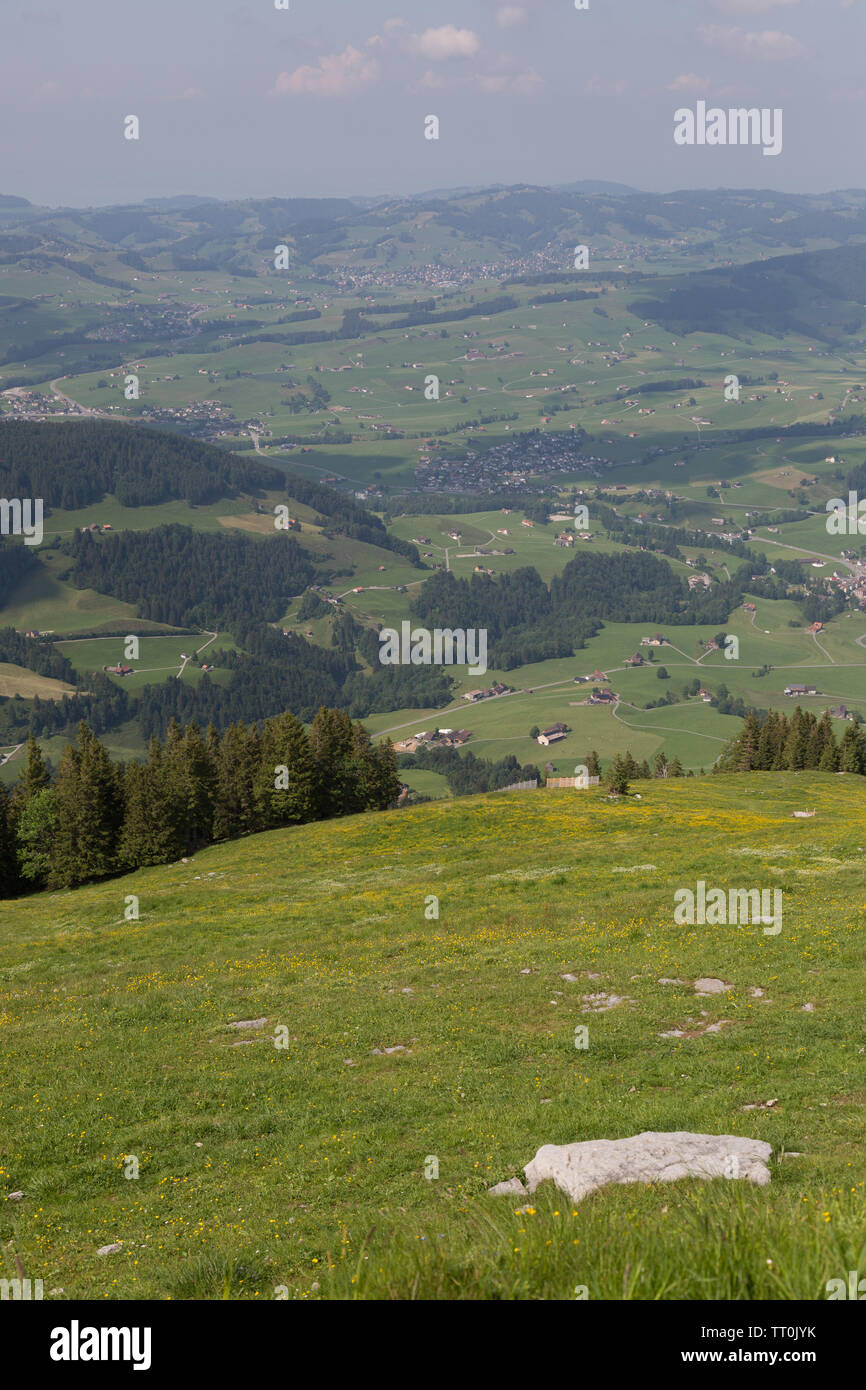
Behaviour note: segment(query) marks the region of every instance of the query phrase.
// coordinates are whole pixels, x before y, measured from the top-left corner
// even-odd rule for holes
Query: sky
[[[182,0],[0,0],[0,190],[48,206],[97,206],[189,193],[221,198],[402,195],[446,188],[604,179],[648,190],[739,187],[814,193],[866,186],[863,158],[866,117],[866,0],[576,0],[484,0]],[[701,101],[714,108],[751,107],[783,111],[782,152],[768,157],[760,145],[676,144],[675,113]],[[139,139],[124,138],[125,117],[138,116]],[[438,140],[424,138],[428,116],[439,118]]]

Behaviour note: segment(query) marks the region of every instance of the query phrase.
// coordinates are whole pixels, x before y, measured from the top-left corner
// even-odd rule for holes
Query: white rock
[[[114,1243],[102,1247],[97,1250],[98,1255],[103,1256],[120,1252],[122,1249],[122,1243]]]
[[[18,1201],[23,1199],[24,1195],[23,1189],[22,1191],[18,1191],[8,1194],[8,1200],[14,1201]]]
[[[772,1146],[766,1142],[733,1135],[712,1136],[683,1132],[645,1132],[639,1135],[617,1140],[594,1140],[565,1145],[542,1146],[524,1170],[530,1195],[543,1181],[551,1180],[575,1202],[610,1183],[675,1181],[687,1177],[708,1178],[737,1176],[762,1186],[770,1182],[770,1173],[766,1164],[772,1153]],[[495,1194],[516,1193],[515,1179],[490,1190]]]
[[[733,988],[734,987],[730,984],[716,978],[711,977],[698,979],[695,983],[693,987],[698,994],[702,996],[720,994]]]
[[[603,992],[589,995],[583,997],[583,1007],[580,1011],[584,1013],[593,1012],[607,1012],[625,1002],[632,1002],[625,997]]]
[[[519,1178],[514,1178],[502,1182],[489,1189],[490,1195],[517,1195],[522,1196],[526,1195],[526,1190]]]
[[[814,1003],[809,1002],[804,1005],[802,1011],[813,1012],[815,1008]]]
[[[257,1019],[240,1021],[229,1023],[227,1026],[234,1029],[258,1029],[263,1027],[267,1021],[267,1017]]]

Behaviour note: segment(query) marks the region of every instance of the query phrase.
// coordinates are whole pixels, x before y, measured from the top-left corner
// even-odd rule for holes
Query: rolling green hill
[[[598,791],[496,794],[281,831],[209,849],[190,860],[84,889],[0,905],[0,1026],[5,1065],[0,1082],[0,1189],[23,1197],[0,1204],[1,1248],[53,1298],[347,1298],[570,1299],[579,1284],[595,1299],[825,1299],[826,1281],[864,1268],[862,974],[864,917],[863,792],[857,778],[808,773],[638,784],[640,797],[613,804]],[[486,1195],[488,1187],[519,1172],[542,1144],[633,1135],[649,1129],[752,1136],[773,1144],[770,1186],[688,1180],[657,1187],[609,1187],[577,1205],[547,1185],[530,1202]],[[782,931],[769,936],[758,926],[676,926],[673,894],[697,883],[782,890]],[[701,998],[694,982],[713,976],[722,992]],[[599,994],[620,997],[607,1012],[594,1012]],[[588,1027],[588,1047],[575,1047],[577,1026]]]

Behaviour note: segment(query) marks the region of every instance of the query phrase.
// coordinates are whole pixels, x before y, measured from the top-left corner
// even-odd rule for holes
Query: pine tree
[[[760,763],[759,751],[761,736],[761,729],[754,710],[749,709],[745,718],[743,728],[739,737],[739,749],[736,764],[736,771],[749,771],[758,767]]]
[[[54,845],[58,823],[55,792],[51,787],[43,787],[30,797],[18,815],[16,830],[16,846],[19,870],[22,879],[35,888],[44,886],[49,882]]]
[[[828,743],[825,747],[822,753],[819,765],[820,771],[831,772],[837,772],[839,769],[839,752],[834,735],[832,743]]]
[[[303,823],[313,820],[316,816],[318,775],[309,740],[300,722],[291,713],[287,712],[277,718],[267,721],[262,733],[260,764],[256,775],[255,792],[258,815],[264,828]]]
[[[19,806],[26,804],[36,793],[49,785],[51,780],[50,773],[40,747],[31,731],[27,741],[25,753],[25,764],[19,776],[14,792],[15,800]]]
[[[184,807],[182,793],[174,781],[167,753],[153,736],[150,741],[147,765],[132,762],[126,767],[124,779],[124,816],[119,842],[119,857],[125,867],[134,868],[169,863],[177,859],[185,846]],[[180,741],[179,730],[174,746]]]
[[[8,796],[4,788],[0,785],[0,900],[15,896],[20,886],[19,882],[13,820]]]
[[[617,754],[613,761],[608,767],[605,777],[605,784],[610,794],[621,795],[627,795],[629,791],[629,784],[625,760],[621,754]]]
[[[790,722],[788,733],[784,748],[784,770],[801,770],[807,767],[807,758],[809,734],[808,720],[798,705]]]
[[[599,757],[597,752],[594,750],[586,755],[585,763],[587,768],[587,773],[589,777],[601,777],[601,767]]]
[[[193,722],[188,726],[179,740],[169,741],[166,751],[169,776],[173,792],[178,798],[181,807],[180,822],[182,830],[181,847],[186,852],[194,852],[210,842],[212,834],[216,772],[207,743],[203,739],[198,725]]]
[[[213,831],[214,838],[218,840],[234,838],[261,828],[255,794],[256,777],[261,761],[260,739],[255,729],[248,730],[241,722],[228,727],[220,742],[216,762]]]
[[[630,750],[627,749],[623,759],[623,771],[627,779],[635,779],[639,777],[640,769]]]
[[[864,748],[863,739],[857,726],[851,722],[847,727],[843,736],[839,753],[839,770],[843,772],[861,774],[866,773],[866,752]]]
[[[318,814],[321,819],[348,813],[356,809],[352,770],[354,739],[350,718],[342,711],[323,708],[317,712],[310,730],[310,742],[318,774]]]
[[[367,732],[360,723],[356,723],[353,732],[354,748],[353,765],[359,797],[358,810],[385,809],[395,801],[399,795],[401,786],[396,767],[396,759],[390,739],[374,748]]]
[[[118,772],[112,764],[105,749],[83,721],[78,728],[77,745],[67,745],[61,760],[55,791],[58,825],[51,856],[50,886],[67,887],[105,877],[116,869],[116,846],[122,809]]]

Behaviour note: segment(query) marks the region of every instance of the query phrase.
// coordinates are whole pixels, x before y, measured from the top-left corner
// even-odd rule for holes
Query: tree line
[[[103,744],[85,723],[79,725],[76,741],[66,746],[54,777],[34,736],[29,737],[23,770],[9,795],[0,787],[0,897],[10,898],[30,889],[67,888],[145,867],[171,863],[212,843],[262,831],[390,807],[402,790],[390,741],[374,746],[364,728],[343,712],[321,708],[307,731],[289,712],[265,722],[262,728],[236,723],[220,735],[212,725],[203,735],[198,725],[171,723],[165,743],[152,737],[146,761],[114,764]]]
[[[199,506],[246,491],[280,487],[284,475],[257,461],[246,461],[226,450],[155,430],[111,422],[86,421],[32,422],[4,420],[0,426],[3,456],[0,460],[0,496],[43,498],[50,509],[78,509],[101,502],[106,493],[114,496],[123,506],[139,507],[181,498]]]
[[[857,722],[848,722],[841,739],[837,739],[829,711],[825,711],[820,719],[811,711],[804,711],[799,705],[790,717],[774,710],[763,713],[751,710],[747,713],[740,733],[726,749],[716,765],[717,772],[815,770],[866,775],[866,740]]]

